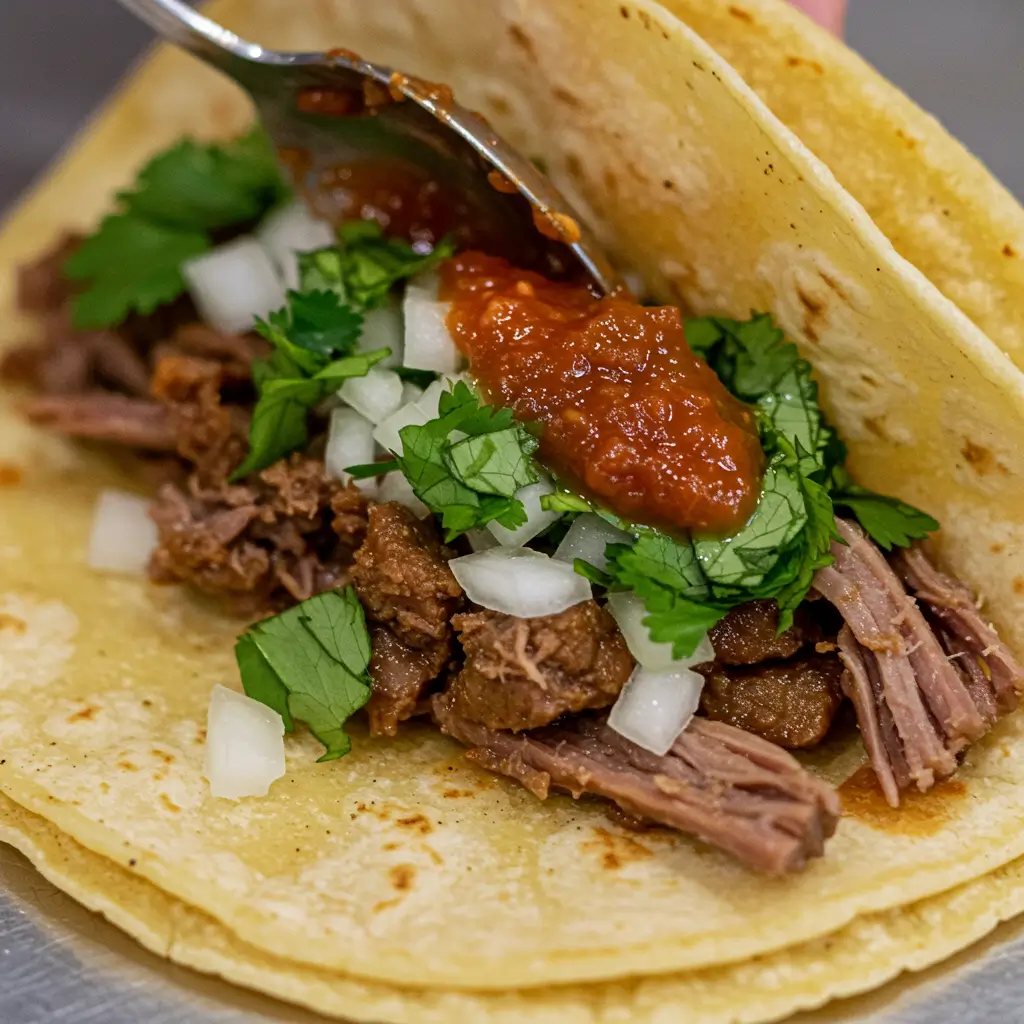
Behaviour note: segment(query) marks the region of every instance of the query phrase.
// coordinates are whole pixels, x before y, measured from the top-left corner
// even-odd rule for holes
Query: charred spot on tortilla
[[[401,864],[393,867],[389,870],[388,874],[390,882],[393,888],[401,892],[411,890],[414,885],[416,874],[416,870],[414,866],[410,864]]]
[[[517,24],[512,23],[508,27],[508,34],[513,43],[524,52],[530,60],[536,60],[536,54],[532,40],[523,28]]]
[[[787,57],[786,62],[791,68],[808,67],[820,75],[824,75],[825,71],[821,63],[815,60],[792,55]]]

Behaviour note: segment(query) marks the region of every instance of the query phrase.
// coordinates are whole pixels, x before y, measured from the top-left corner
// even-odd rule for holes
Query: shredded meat
[[[950,661],[958,668],[979,707],[1005,713],[1017,708],[1024,685],[1024,670],[1009,648],[1000,638],[994,628],[982,615],[973,594],[965,584],[942,573],[933,566],[919,547],[898,552],[893,561],[893,567],[902,579],[914,592],[926,615],[935,625]]]
[[[26,403],[24,411],[30,421],[66,435],[85,440],[109,442],[157,452],[172,452],[176,446],[175,432],[167,409],[157,402],[106,392],[97,392],[74,395],[37,395]]]
[[[811,610],[804,606],[798,609],[792,627],[778,635],[778,603],[773,600],[756,600],[734,607],[709,633],[717,661],[725,665],[749,665],[771,660],[790,658],[807,645],[816,643],[822,639],[821,630]]]
[[[453,714],[493,729],[509,729],[515,732],[547,724],[564,714],[611,706],[633,670],[634,662],[611,615],[591,600],[574,606],[558,614],[527,620],[491,611],[459,615],[453,621],[467,660],[448,690]]]
[[[225,601],[231,610],[244,615],[280,608],[348,583],[352,557],[365,529],[366,500],[357,489],[326,478],[322,462],[295,453],[243,485],[228,486],[216,501],[199,493],[190,477],[190,493],[166,483],[159,491],[150,513],[158,527],[159,544],[150,562],[150,577],[156,582],[184,582]],[[302,513],[296,514],[289,494],[298,487],[308,495]]]
[[[631,818],[645,819],[694,835],[736,856],[755,869],[774,876],[801,869],[809,858],[822,855],[825,840],[833,833],[841,810],[833,788],[809,775],[785,750],[731,726],[698,718],[694,719],[665,757],[657,757],[619,736],[599,718],[583,717],[517,735],[468,721],[455,713],[449,693],[433,697],[433,716],[443,731],[470,747],[467,757],[479,766],[514,779],[543,800],[551,787],[569,791],[575,799],[586,792],[612,801]]]
[[[431,523],[419,521],[407,509],[395,502],[370,506],[364,544],[357,550],[351,576],[373,630],[373,657],[370,668],[375,690],[367,707],[374,735],[394,735],[400,722],[412,716],[419,700],[451,661],[454,649],[451,621],[461,602],[462,592],[447,563],[452,553],[441,544]]]
[[[810,654],[747,667],[729,667],[717,663],[699,669],[706,676],[701,698],[701,710],[711,719],[728,723],[788,749],[812,747],[824,740],[842,700],[840,681],[843,666],[836,654]]]
[[[864,742],[886,798],[895,807],[899,802],[899,791],[911,784],[923,791],[955,770],[958,754],[991,726],[991,699],[977,696],[979,689],[967,666],[956,667],[947,657],[947,650],[880,551],[855,524],[838,518],[836,524],[845,543],[832,543],[833,565],[817,572],[813,587],[840,611],[846,624],[839,637],[840,656],[847,670],[841,685],[855,705]],[[896,560],[906,573],[922,583],[921,598],[930,593],[924,578],[912,575],[930,570],[927,581],[935,586],[941,582],[920,552]],[[936,603],[932,612],[942,622],[939,609],[945,608],[947,633],[963,627],[965,610]],[[947,599],[957,587],[958,602],[966,601],[967,589],[941,576],[942,600]],[[1007,683],[1014,691],[1021,682],[1019,671],[1007,667]],[[964,630],[976,645],[983,642],[974,625]],[[1010,654],[990,629],[987,635],[1006,656]]]

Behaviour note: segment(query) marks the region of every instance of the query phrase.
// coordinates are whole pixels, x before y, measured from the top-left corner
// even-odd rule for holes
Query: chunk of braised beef
[[[809,774],[792,756],[773,744],[728,725],[696,717],[665,756],[658,757],[629,742],[608,727],[604,718],[582,715],[543,728],[518,734],[492,729],[459,716],[449,692],[432,698],[434,718],[443,731],[471,748],[466,758],[487,770],[513,778],[542,800],[552,788],[568,791],[575,799],[586,793],[612,801],[631,818],[655,822],[699,838],[730,853],[757,870],[776,875],[801,869],[810,858],[822,855],[825,841],[834,832],[841,808],[834,789]]]
[[[194,475],[185,491],[169,484],[160,489],[150,511],[158,527],[158,545],[150,564],[150,577],[157,582],[184,582],[225,602],[229,608],[243,615],[278,609],[348,583],[353,555],[365,532],[366,498],[354,487],[328,478],[321,462],[296,453],[243,484],[224,485],[215,496],[203,491]]]
[[[454,644],[451,620],[462,602],[462,591],[447,564],[453,553],[441,544],[432,522],[420,522],[407,508],[394,502],[369,507],[365,540],[355,555],[352,578],[370,624],[373,649],[370,671],[375,686],[367,708],[373,735],[394,735],[400,722],[411,717],[420,701],[446,669],[454,656]]]
[[[550,723],[565,714],[611,706],[633,670],[634,662],[611,615],[593,601],[583,602],[557,614],[527,620],[488,610],[455,616],[453,621],[465,656],[465,663],[447,690],[454,714],[494,729],[525,730]]]
[[[813,747],[824,739],[842,702],[843,693],[840,682],[844,666],[835,654],[808,653],[783,660],[748,666],[726,666],[717,663],[701,668],[706,678],[701,698],[701,709],[708,718],[730,724],[788,749]]]
[[[776,600],[754,600],[731,609],[725,617],[710,630],[709,635],[718,661],[726,665],[750,665],[771,660],[789,658],[806,646],[817,643],[822,639],[822,632],[812,610],[805,605],[797,609],[792,627],[778,635],[779,610]]]
[[[449,663],[450,651],[446,645],[436,644],[426,648],[411,648],[400,642],[386,626],[376,626],[371,629],[372,655],[369,670],[373,683],[373,692],[366,708],[369,719],[371,735],[394,737],[397,733],[399,724],[420,712],[423,698],[437,679],[442,676]]]
[[[356,555],[352,575],[357,592],[370,622],[388,626],[397,638],[409,647],[423,648],[451,639],[451,619],[459,605],[463,593],[447,563],[453,553],[442,545],[431,522],[417,520],[407,508],[395,502],[372,505],[369,511],[366,538]]]

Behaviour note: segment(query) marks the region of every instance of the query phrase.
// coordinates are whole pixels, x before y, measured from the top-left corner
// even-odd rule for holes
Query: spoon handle
[[[182,0],[119,0],[120,4],[147,23],[162,37],[230,74],[235,72],[238,60],[253,61],[267,60],[268,52],[258,45],[245,40],[206,17]]]

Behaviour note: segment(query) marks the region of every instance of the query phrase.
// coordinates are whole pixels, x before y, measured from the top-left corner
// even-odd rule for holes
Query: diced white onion
[[[449,565],[456,579],[465,591],[469,600],[485,608],[522,618],[532,618],[556,614],[592,597],[591,584],[563,562],[557,562],[542,553],[526,548],[499,548],[474,553],[451,560]]]
[[[383,348],[389,348],[392,353],[376,365],[383,368],[394,368],[402,365],[404,344],[402,312],[396,303],[389,301],[383,305],[364,314],[363,327],[355,350],[361,353],[376,351]]]
[[[310,252],[332,245],[335,241],[334,231],[328,223],[315,217],[306,203],[300,199],[275,211],[266,217],[257,228],[256,237],[267,253],[288,289],[298,290],[300,284],[299,273],[298,253]]]
[[[429,419],[435,418],[438,414],[440,396],[445,390],[449,390],[446,379],[444,378],[431,382],[415,402],[416,407]]]
[[[619,626],[630,652],[640,665],[653,670],[686,668],[714,660],[714,652],[709,638],[706,633],[692,655],[678,660],[673,657],[671,643],[656,643],[651,640],[648,629],[642,621],[649,614],[642,601],[632,592],[614,592],[608,594],[607,607]]]
[[[656,755],[662,756],[670,750],[676,739],[689,723],[697,710],[704,681],[703,677],[690,669],[655,670],[638,666],[621,692],[608,718],[608,725],[625,738]]]
[[[375,454],[372,423],[353,409],[340,406],[331,412],[324,460],[327,475],[346,483],[352,478],[345,470],[349,466],[373,463]],[[357,488],[372,496],[377,490],[376,478],[372,477],[355,481]]]
[[[402,454],[402,444],[400,436],[400,430],[412,424],[423,425],[431,418],[422,412],[417,403],[411,403],[402,406],[389,416],[376,425],[372,434],[373,438],[383,449],[396,454]]]
[[[272,783],[285,774],[284,725],[281,715],[266,705],[218,684],[213,689],[209,706],[203,775],[209,781],[211,794],[216,797],[236,800],[245,797],[266,795]]]
[[[157,526],[148,516],[149,500],[135,495],[115,490],[104,490],[100,494],[95,507],[87,556],[88,565],[95,570],[119,573],[145,574],[150,557],[158,542]]]
[[[606,546],[611,543],[630,543],[632,539],[631,535],[617,528],[598,515],[591,513],[584,513],[574,521],[552,557],[571,563],[578,558],[602,570],[608,565],[605,553]]]
[[[192,298],[203,320],[217,330],[227,333],[241,333],[250,330],[256,316],[264,316],[285,305],[285,288],[269,256],[257,240],[251,237],[242,237],[184,263],[181,268]]]
[[[349,378],[345,381],[338,392],[339,396],[350,406],[373,424],[376,425],[396,411],[402,403],[403,384],[400,378],[393,370],[383,369],[378,365],[371,368],[365,376]]]
[[[500,546],[497,540],[491,532],[485,528],[475,528],[467,531],[464,535],[472,551],[475,552],[493,549]]]
[[[403,304],[405,349],[404,354],[404,365],[410,368],[428,370],[443,373],[455,373],[461,365],[461,356],[448,330],[446,319],[451,304],[438,299],[440,281],[436,272],[429,272],[412,279],[407,286]]]
[[[382,502],[396,502],[405,506],[418,518],[423,518],[429,514],[430,510],[415,494],[410,483],[401,471],[396,470],[386,474],[380,484],[378,500]]]
[[[488,528],[501,545],[508,547],[521,547],[538,535],[561,517],[562,513],[544,510],[541,506],[541,497],[555,491],[554,484],[549,480],[544,479],[519,489],[515,496],[523,503],[527,516],[526,523],[512,531],[493,521],[488,524]]]
[[[404,381],[402,387],[402,405],[417,403],[424,396],[424,389],[422,389],[410,381]]]

